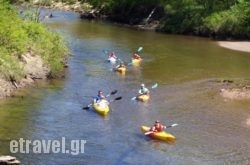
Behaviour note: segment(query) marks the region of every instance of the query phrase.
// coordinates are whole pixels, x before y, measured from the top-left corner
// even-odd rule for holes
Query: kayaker
[[[139,95],[149,95],[150,91],[149,92],[148,88],[146,88],[144,84],[141,84],[140,88],[138,92]]]
[[[95,98],[95,102],[100,102],[100,100],[106,100],[106,98],[101,90],[99,90],[97,96]]]
[[[117,57],[113,51],[109,56],[109,58],[113,58],[117,59]]]
[[[157,132],[165,131],[163,130],[166,129],[166,126],[162,125],[159,120],[156,120],[154,126],[150,128],[150,131]]]
[[[98,106],[104,106],[109,105],[109,103],[107,99],[105,98],[100,98],[98,102],[96,102],[100,105]]]
[[[139,56],[138,52],[136,52],[133,54],[133,58],[136,59],[141,59],[140,54]]]

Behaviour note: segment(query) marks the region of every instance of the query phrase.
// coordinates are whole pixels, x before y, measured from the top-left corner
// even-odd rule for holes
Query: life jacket
[[[105,96],[101,95],[98,94],[94,99],[95,99],[95,102],[97,102],[101,100],[101,99],[105,99]]]
[[[159,132],[160,132],[164,130],[164,126],[161,124],[155,124],[154,126],[156,131]]]
[[[141,94],[148,94],[149,92],[150,91],[146,88],[144,87],[140,89],[139,92]]]
[[[117,56],[113,53],[109,55],[110,59],[112,57],[113,58],[117,58]]]
[[[135,53],[133,56],[134,59],[140,59],[141,57],[137,54]]]

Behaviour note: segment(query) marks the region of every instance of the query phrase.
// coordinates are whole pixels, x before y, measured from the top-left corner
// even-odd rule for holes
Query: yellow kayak
[[[144,102],[149,100],[150,99],[150,95],[144,94],[142,95],[140,95],[135,98],[139,101],[140,101]]]
[[[132,64],[137,65],[143,60],[141,58],[137,59],[136,58],[132,58],[132,60],[131,58]]]
[[[164,131],[160,132],[154,132],[150,134],[146,135],[148,136],[155,139],[166,141],[172,141],[176,139],[175,136],[171,134]],[[150,127],[145,126],[141,126],[141,131],[144,133],[148,132],[150,129]]]
[[[110,109],[107,101],[103,101],[97,102],[93,101],[92,106],[93,104],[93,109],[99,114],[103,116],[106,116],[108,113]]]
[[[114,68],[114,72],[115,71],[122,73],[125,73],[126,72],[126,68],[125,67],[121,67],[119,68]]]
[[[137,59],[138,58],[132,58],[132,63],[139,63],[143,60],[141,58]]]

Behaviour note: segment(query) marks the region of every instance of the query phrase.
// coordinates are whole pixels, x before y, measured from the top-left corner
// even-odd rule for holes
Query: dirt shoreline
[[[221,96],[228,99],[239,100],[249,100],[250,98],[250,87],[249,82],[245,82],[240,86],[239,87],[235,84],[233,85],[237,87],[232,87],[222,88],[220,91]],[[246,52],[250,52],[250,42],[244,41],[218,41],[218,45],[225,48],[233,50]]]
[[[20,65],[23,66],[24,70],[24,77],[19,81],[8,81],[2,78],[0,78],[0,99],[6,98],[7,97],[14,96],[14,92],[19,89],[24,87],[29,86],[33,84],[38,80],[43,80],[47,79],[47,77],[50,71],[49,67],[46,66],[43,61],[41,57],[30,52],[26,53],[27,54],[22,55],[22,60],[20,60]]]

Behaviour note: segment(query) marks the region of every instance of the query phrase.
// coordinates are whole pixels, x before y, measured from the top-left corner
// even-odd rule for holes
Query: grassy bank
[[[43,24],[38,22],[34,20],[29,20],[21,18],[16,10],[9,4],[7,0],[0,0],[0,13],[1,17],[0,22],[0,78],[3,79],[13,81],[18,81],[22,79],[25,75],[24,70],[24,65],[22,55],[29,53],[41,56],[45,64],[50,70],[47,76],[56,76],[58,72],[62,70],[64,66],[65,59],[67,56],[68,52],[67,48],[63,42],[63,39],[57,34],[50,32]]]

